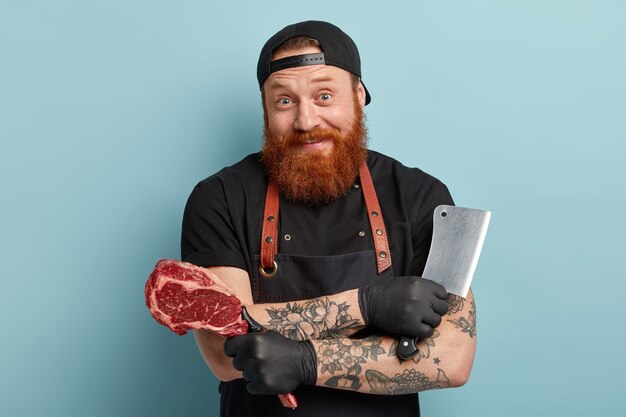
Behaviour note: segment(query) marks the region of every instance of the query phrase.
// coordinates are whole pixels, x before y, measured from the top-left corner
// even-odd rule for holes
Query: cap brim
[[[371,96],[367,88],[361,79],[361,83],[363,86],[366,94],[365,101],[365,105],[368,105],[371,101]]]

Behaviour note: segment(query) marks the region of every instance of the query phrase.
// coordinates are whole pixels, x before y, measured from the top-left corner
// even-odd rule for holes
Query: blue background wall
[[[479,342],[473,375],[464,388],[422,394],[424,416],[470,415],[475,416],[623,416],[626,412],[623,316],[626,152],[626,3],[622,1],[431,1],[339,2],[322,0],[309,4],[286,1],[263,2],[157,1],[1,1],[0,6],[0,296],[0,414],[4,416],[200,416],[217,414],[216,381],[205,367],[191,336],[178,337],[154,323],[143,304],[143,285],[157,258],[178,257],[180,223],[185,200],[196,182],[260,147],[261,110],[254,66],[263,41],[286,24],[310,18],[332,20],[350,34],[361,48],[365,81],[374,98],[367,110],[372,148],[429,171],[448,184],[458,204],[491,209],[494,216],[474,285],[478,308]]]

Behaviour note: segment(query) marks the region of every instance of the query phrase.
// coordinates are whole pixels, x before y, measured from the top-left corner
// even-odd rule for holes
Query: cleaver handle
[[[402,360],[406,360],[410,359],[416,355],[419,351],[416,345],[416,339],[404,336],[400,340],[397,347],[396,352],[397,356]]]

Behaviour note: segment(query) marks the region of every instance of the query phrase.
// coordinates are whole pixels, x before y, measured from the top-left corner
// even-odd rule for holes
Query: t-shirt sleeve
[[[412,223],[411,232],[414,254],[411,264],[411,272],[419,276],[423,273],[430,248],[433,230],[433,217],[434,209],[440,205],[454,205],[454,202],[447,187],[440,181],[435,179],[430,186],[426,187],[419,199],[419,209],[415,211],[415,216]]]
[[[203,267],[216,266],[231,266],[246,269],[245,260],[234,230],[224,185],[218,176],[213,176],[196,185],[187,202],[183,216],[181,242],[181,260]]]

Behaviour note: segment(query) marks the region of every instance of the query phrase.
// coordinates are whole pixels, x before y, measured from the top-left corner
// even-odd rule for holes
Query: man
[[[468,380],[475,349],[475,309],[471,291],[466,300],[447,296],[444,288],[419,276],[424,268],[432,234],[432,212],[438,204],[454,204],[444,184],[418,169],[405,167],[393,159],[367,149],[363,107],[372,99],[361,80],[360,58],[355,43],[338,28],[326,22],[308,21],[288,26],[269,39],[260,53],[257,72],[264,107],[265,137],[263,149],[199,183],[190,196],[184,215],[181,259],[210,269],[233,288],[254,321],[269,331],[226,339],[203,331],[195,331],[197,344],[208,366],[220,380],[222,416],[339,415],[372,416],[419,416],[418,391],[459,386]],[[419,338],[417,356],[402,362],[396,355],[397,341],[401,335]],[[295,412],[282,406],[274,395],[293,391],[300,403]]]

